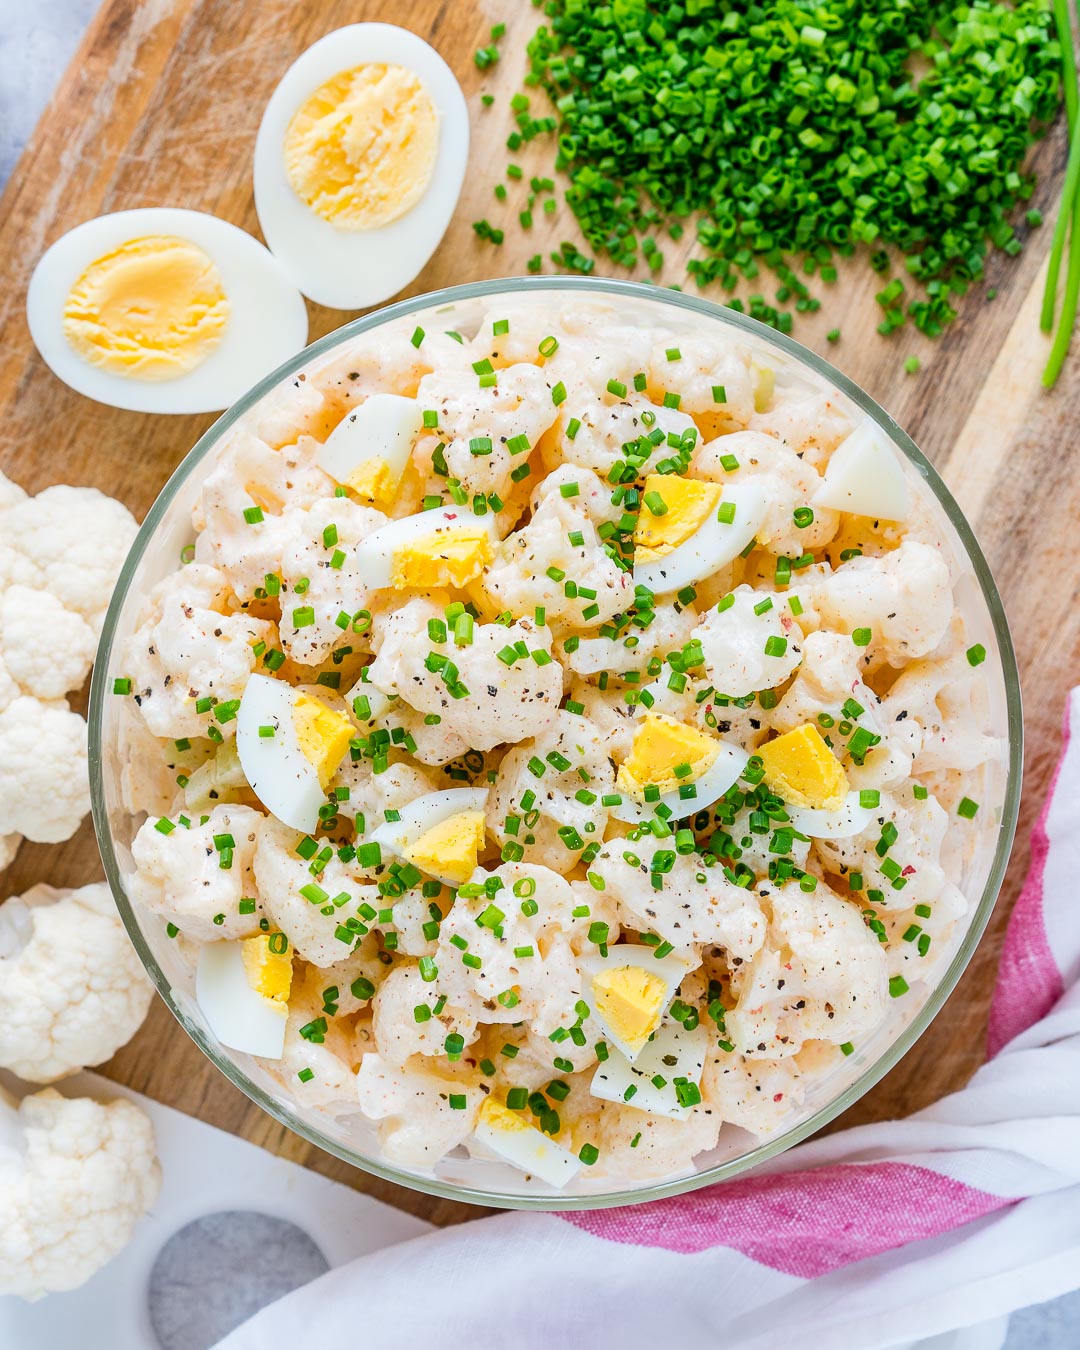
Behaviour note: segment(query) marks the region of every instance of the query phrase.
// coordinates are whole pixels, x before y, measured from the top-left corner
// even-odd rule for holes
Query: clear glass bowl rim
[[[360,1169],[411,1189],[458,1201],[498,1208],[553,1211],[604,1208],[673,1196],[734,1177],[770,1159],[813,1134],[861,1098],[905,1055],[940,1011],[969,962],[986,927],[999,894],[1016,828],[1022,780],[1023,734],[1019,672],[1004,609],[986,559],[964,515],[937,472],[907,433],[862,389],[818,354],[750,317],[705,299],[636,282],[602,278],[552,276],[502,278],[438,289],[375,310],[323,336],[272,372],[229,408],[203,434],[173,472],[147,514],[121,570],[101,634],[92,680],[89,709],[89,770],[94,827],[106,874],[126,929],[159,994],[183,1028],[230,1081],[277,1121],[319,1148]],[[748,334],[779,348],[830,381],[890,436],[930,487],[956,532],[978,581],[993,627],[1003,669],[1009,748],[1006,790],[993,862],[966,934],[937,986],[911,1023],[844,1091],[805,1120],[740,1157],[688,1176],[624,1191],[574,1196],[532,1196],[489,1192],[399,1170],[328,1137],[269,1096],[234,1062],[190,1028],[172,995],[171,986],[144,937],[124,887],[107,817],[102,760],[102,726],[113,640],[136,570],[175,494],[234,423],[282,381],[343,342],[410,314],[476,298],[570,290],[588,297],[607,297],[673,305]]]

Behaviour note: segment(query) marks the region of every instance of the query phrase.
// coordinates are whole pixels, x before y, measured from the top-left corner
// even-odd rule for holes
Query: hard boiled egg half
[[[364,500],[381,509],[389,509],[395,501],[417,436],[422,426],[422,412],[416,399],[390,394],[373,394],[340,421],[320,448],[317,459],[319,466],[339,484],[350,489]]]
[[[236,747],[246,780],[272,815],[293,828],[310,833],[318,827],[320,807],[327,801],[328,785],[348,752],[356,727],[347,714],[324,701],[316,692],[256,673],[248,679],[237,715]]]
[[[149,208],[108,214],[76,227],[51,246],[35,267],[27,297],[27,319],[35,346],[54,374],[76,391],[105,404],[131,411],[179,414],[225,409],[268,373],[305,346],[309,327],[302,297],[268,249],[242,230],[206,213],[170,208]]]
[[[630,753],[619,767],[615,783],[622,801],[611,808],[614,817],[630,824],[651,818],[662,805],[667,819],[683,818],[714,803],[736,783],[751,757],[745,750],[665,714],[650,712],[644,716],[632,742]]]
[[[200,948],[196,976],[196,999],[212,1032],[222,1044],[236,1050],[272,1059],[280,1059],[283,1052],[292,976],[292,949],[284,933],[260,933],[246,939],[207,943]]]
[[[493,515],[475,516],[468,507],[448,506],[433,509],[392,521],[361,541],[354,551],[356,574],[364,585],[371,590],[389,588],[430,590],[445,587],[463,587],[476,578],[493,558],[498,539]]]
[[[722,485],[673,475],[649,474],[642,491],[642,504],[633,538],[635,546],[634,581],[656,594],[676,591],[706,578],[720,567],[734,560],[754,539],[764,519],[768,503],[762,489],[752,482]]]
[[[431,256],[447,228],[460,193],[468,157],[469,131],[466,102],[452,71],[430,45],[406,29],[379,23],[360,23],[331,32],[303,53],[284,75],[264,113],[255,148],[254,189],[259,222],[268,245],[305,296],[331,308],[360,309],[385,300],[413,280]]]
[[[397,820],[384,822],[369,834],[369,840],[449,886],[460,886],[469,880],[477,866],[478,855],[484,844],[487,789],[460,788],[440,791],[420,796],[396,812]]]
[[[633,1064],[658,1028],[688,968],[687,964],[675,953],[657,958],[655,948],[642,944],[620,944],[607,948],[607,954],[589,958],[584,967],[585,985],[582,992],[593,1016],[605,1033],[605,1037]]]

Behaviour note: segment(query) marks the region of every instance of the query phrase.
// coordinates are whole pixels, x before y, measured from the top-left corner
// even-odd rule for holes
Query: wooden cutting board
[[[122,499],[141,518],[175,464],[212,420],[211,416],[157,417],[114,411],[74,394],[50,375],[31,345],[23,313],[28,277],[41,252],[67,229],[103,211],[171,204],[210,211],[258,234],[251,189],[252,151],[262,110],[283,70],[314,39],[357,20],[402,20],[434,44],[454,68],[469,99],[474,137],[465,191],[446,239],[410,293],[486,277],[524,273],[527,257],[553,248],[578,237],[568,213],[542,217],[527,235],[512,227],[519,205],[500,207],[491,190],[506,160],[507,106],[524,66],[524,42],[538,19],[535,8],[516,0],[395,0],[105,0],[0,200],[0,468],[32,492],[56,482],[94,485]],[[1001,587],[1019,655],[1027,714],[1026,790],[1017,844],[1001,901],[981,948],[936,1023],[884,1081],[841,1119],[846,1125],[911,1112],[963,1084],[983,1058],[987,1012],[1004,925],[1028,863],[1027,838],[1058,750],[1062,705],[1080,649],[1075,543],[1080,512],[1080,457],[1071,454],[1080,418],[1080,340],[1059,386],[1049,395],[1038,384],[1047,344],[1037,327],[1041,280],[1067,149],[1061,122],[1031,155],[1040,182],[1033,202],[1048,218],[1017,261],[995,253],[985,285],[974,288],[947,334],[934,344],[906,331],[887,341],[876,334],[878,278],[863,264],[845,267],[819,315],[798,321],[795,336],[829,357],[895,415],[936,463],[971,518]],[[158,1002],[143,1028],[104,1070],[118,1081],[438,1223],[474,1217],[479,1211],[379,1182],[310,1146],[258,1110],[206,1061]],[[70,843],[54,848],[26,845],[0,883],[0,896],[19,892],[36,881],[78,885],[102,875],[89,821]],[[499,20],[507,24],[500,63],[484,76],[471,58]],[[496,249],[476,239],[470,222],[482,216],[507,223],[506,244]],[[312,338],[353,316],[311,306]],[[530,156],[515,156],[529,171],[548,172],[548,150],[536,143]],[[663,281],[684,281],[677,251],[670,246]],[[902,363],[910,354],[921,357],[922,372],[906,376]],[[831,347],[823,335],[835,326],[843,337]],[[495,107],[481,107],[480,92],[496,94]]]

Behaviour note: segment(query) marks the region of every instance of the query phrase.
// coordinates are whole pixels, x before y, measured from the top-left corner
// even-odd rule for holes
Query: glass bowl
[[[1021,785],[1022,731],[1018,672],[1002,605],[985,559],[963,514],[934,470],[908,436],[872,399],[819,356],[743,315],[700,299],[635,283],[601,279],[548,277],[499,280],[459,286],[400,302],[344,325],[267,376],[206,432],[174,472],[149,512],[126,561],[105,621],[92,684],[89,721],[91,791],[95,826],[106,873],[128,932],[160,994],[184,1029],[222,1072],[257,1104],[302,1137],[359,1168],[406,1186],[462,1201],[512,1208],[566,1209],[608,1206],[667,1196],[738,1175],[808,1137],[857,1100],[907,1052],[941,1008],[971,957],[995,905],[1013,838]],[[374,1127],[361,1116],[336,1117],[296,1104],[256,1060],[223,1047],[211,1033],[195,1000],[193,971],[166,936],[164,919],[133,907],[126,883],[133,870],[130,845],[142,817],[126,809],[118,723],[124,700],[109,697],[124,642],[132,629],[141,598],[174,564],[192,535],[191,509],[223,435],[263,399],[361,334],[391,326],[451,329],[470,335],[493,297],[541,296],[552,302],[596,301],[612,308],[616,322],[661,321],[676,333],[719,324],[768,360],[779,376],[838,391],[841,400],[877,423],[901,453],[910,479],[920,480],[938,504],[943,545],[953,556],[954,589],[972,640],[987,650],[988,729],[1000,739],[1002,754],[986,771],[982,797],[985,825],[962,867],[960,884],[971,906],[923,1001],[896,1000],[885,1023],[849,1057],[808,1086],[806,1099],[783,1132],[763,1140],[725,1124],[717,1148],[697,1158],[691,1173],[614,1190],[582,1183],[576,1191],[559,1192],[501,1163],[451,1154],[430,1174],[407,1170],[382,1160]]]

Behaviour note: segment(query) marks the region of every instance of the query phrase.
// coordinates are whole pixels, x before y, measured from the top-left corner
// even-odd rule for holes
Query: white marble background
[[[0,0],[0,187],[7,181],[35,124],[45,110],[60,76],[74,53],[89,22],[98,6],[98,0]],[[1012,1316],[1004,1350],[1078,1350],[1080,1346],[1080,1292]],[[234,0],[238,3],[258,3],[258,0]]]

